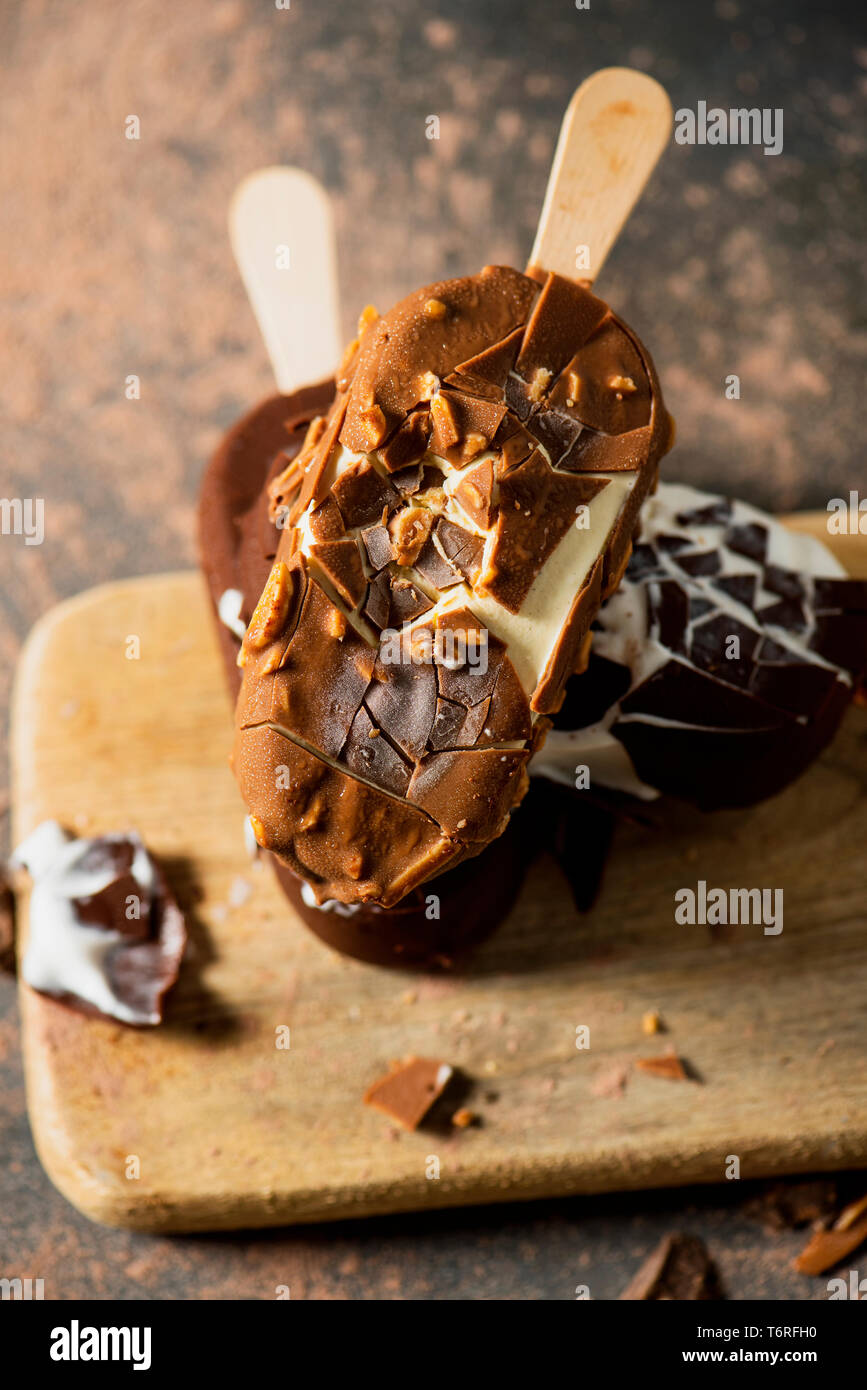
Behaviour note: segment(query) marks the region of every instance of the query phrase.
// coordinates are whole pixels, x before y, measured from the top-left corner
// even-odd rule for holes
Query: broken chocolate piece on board
[[[638,1271],[620,1297],[621,1301],[715,1301],[722,1298],[717,1272],[702,1241],[696,1236],[677,1233],[664,1238]]]
[[[678,1081],[684,1081],[690,1078],[680,1058],[675,1053],[671,1052],[652,1057],[641,1057],[636,1060],[636,1068],[649,1074],[664,1079]]]
[[[89,1012],[96,1012],[133,1025],[155,1025],[162,1021],[164,997],[176,981],[187,938],[185,920],[159,866],[134,831],[77,839],[68,835],[56,821],[44,821],[19,846],[11,863],[26,869],[32,878],[27,945],[21,965],[21,977],[33,988]]]
[[[526,764],[578,660],[586,660],[588,633],[602,595],[615,587],[628,556],[641,502],[655,483],[658,460],[669,444],[670,430],[652,363],[641,345],[600,300],[576,283],[551,275],[538,280],[504,267],[486,267],[479,275],[439,283],[409,296],[381,319],[366,313],[358,342],[342,367],[336,398],[325,420],[314,418],[298,455],[287,449],[272,488],[272,511],[284,520],[271,575],[238,659],[243,672],[235,763],[260,840],[305,877],[316,900],[392,905],[419,883],[483,849],[504,827],[527,787]],[[380,840],[413,840],[403,867],[372,833],[354,825],[347,840],[328,820],[347,821],[347,779],[362,780],[356,811],[380,798]],[[285,761],[303,764],[309,795],[275,797],[272,786],[256,787],[257,766],[266,778],[278,754],[269,734],[292,744]],[[484,637],[486,663],[441,647],[440,638]],[[593,450],[574,453],[589,432]],[[569,396],[580,368],[581,391]]]
[[[364,1103],[375,1108],[407,1130],[416,1130],[434,1104],[443,1093],[454,1075],[453,1067],[436,1059],[410,1057],[406,1061],[393,1064],[389,1072],[371,1084],[364,1096]]]
[[[790,531],[753,507],[680,485],[662,484],[642,512],[642,534],[618,591],[599,611],[588,669],[570,682],[562,707],[532,770],[574,786],[574,766],[587,764],[591,783],[647,800],[660,792],[687,799],[706,809],[752,804],[777,792],[799,775],[828,744],[867,670],[867,582],[849,579],[831,553],[816,539]]]

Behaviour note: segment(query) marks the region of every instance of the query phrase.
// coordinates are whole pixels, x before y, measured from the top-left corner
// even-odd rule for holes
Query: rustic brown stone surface
[[[287,12],[249,0],[62,5],[55,0],[24,0],[0,13],[5,192],[0,207],[1,494],[46,499],[46,543],[27,548],[20,537],[0,537],[0,706],[5,710],[16,653],[31,623],[57,600],[108,578],[194,565],[194,505],[200,470],[224,428],[273,386],[265,354],[232,263],[225,230],[226,201],[240,176],[269,161],[303,163],[335,195],[346,337],[365,302],[385,307],[417,285],[474,269],[483,260],[520,265],[529,249],[560,117],[576,80],[601,65],[628,63],[657,75],[678,105],[785,105],[785,152],[773,159],[754,149],[672,146],[604,271],[599,290],[649,344],[679,431],[665,476],[728,490],[775,509],[817,506],[859,484],[865,340],[860,322],[864,140],[855,115],[867,76],[867,57],[852,18],[796,0],[696,5],[689,27],[675,22],[676,0],[625,0],[596,14],[558,3],[440,3],[433,9],[385,0],[363,7],[294,4]],[[568,1298],[585,1281],[595,1297],[615,1298],[640,1260],[674,1227],[703,1236],[731,1297],[825,1298],[824,1286],[786,1268],[804,1241],[798,1232],[769,1237],[736,1215],[732,1192],[629,1196],[384,1220],[294,1233],[165,1241],[95,1228],[71,1211],[38,1169],[25,1122],[13,986],[0,979],[0,1205],[6,1274],[46,1278],[46,1297],[272,1297],[276,1284],[290,1283],[293,1297]],[[133,112],[141,117],[142,140],[126,141],[122,123]],[[740,374],[741,400],[725,400],[724,380]],[[125,400],[125,379],[141,376],[141,400]],[[425,117],[439,115],[440,140],[425,139]]]

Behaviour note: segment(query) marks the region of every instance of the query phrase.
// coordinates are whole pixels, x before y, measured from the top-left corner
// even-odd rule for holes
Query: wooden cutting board
[[[703,815],[673,804],[653,808],[650,826],[621,825],[595,908],[581,918],[553,859],[538,860],[508,921],[458,978],[411,976],[359,964],[326,950],[298,921],[264,866],[250,864],[243,841],[243,810],[229,770],[230,714],[202,582],[185,572],[110,584],[60,605],[38,623],[20,661],[13,713],[14,829],[19,839],[48,816],[86,833],[134,825],[162,860],[181,900],[192,909],[191,949],[162,1028],[143,1032],[79,1014],[20,986],[30,1115],[39,1155],[53,1181],[75,1206],[98,1221],[152,1231],[234,1228],[540,1196],[723,1180],[729,1155],[738,1155],[742,1178],[867,1163],[867,711],[855,708],[821,763],[779,798],[752,811]],[[391,1060],[411,1053],[438,1056],[460,1067],[464,1080],[458,1102],[479,1113],[478,1126],[398,1133],[360,1097]],[[777,938],[743,926],[732,940],[712,942],[706,928],[674,925],[674,892],[703,878],[711,885],[784,888],[786,926]],[[672,1082],[635,1070],[634,1061],[670,1048],[687,1060],[697,1080]],[[852,572],[867,576],[867,538],[847,538],[834,546]],[[645,1037],[640,1021],[647,1010],[658,1010],[669,1031]],[[824,515],[793,521],[824,536]],[[590,1049],[576,1049],[576,1027],[590,1027]],[[275,1047],[276,1029],[290,1027],[290,1050]],[[124,656],[131,635],[141,641],[138,661]],[[126,1176],[133,1155],[141,1176]]]

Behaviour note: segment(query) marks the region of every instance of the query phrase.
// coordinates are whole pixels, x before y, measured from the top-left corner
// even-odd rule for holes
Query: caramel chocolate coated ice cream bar
[[[799,776],[830,741],[867,668],[867,581],[850,579],[830,551],[813,537],[791,531],[755,507],[679,484],[662,484],[642,512],[640,536],[619,589],[599,611],[588,669],[570,682],[564,703],[531,771],[574,787],[578,766],[589,768],[589,783],[648,800],[663,792],[691,801],[705,809],[750,805],[776,793]]]
[[[336,393],[333,379],[288,395],[273,395],[249,412],[226,433],[203,476],[199,506],[200,554],[212,601],[227,682],[234,700],[242,680],[237,660],[241,639],[271,568],[281,533],[270,517],[267,485],[298,454],[312,418],[326,413]],[[498,926],[516,900],[532,848],[526,836],[511,827],[482,854],[436,881],[436,911],[423,887],[406,896],[397,907],[386,909],[372,903],[350,905],[327,901],[320,906],[304,881],[273,856],[269,856],[279,884],[296,911],[315,934],[333,948],[373,964],[436,970],[454,967]]]
[[[271,517],[281,532],[275,560],[243,640],[234,766],[258,841],[307,882],[316,901],[394,905],[423,883],[480,851],[504,830],[527,785],[527,764],[561,699],[565,681],[585,657],[589,628],[603,597],[614,590],[628,559],[639,508],[653,485],[671,433],[652,363],[637,338],[588,289],[554,274],[535,279],[504,267],[488,267],[478,275],[436,284],[412,294],[382,319],[367,311],[339,375],[329,415],[312,421],[302,452],[271,482]]]

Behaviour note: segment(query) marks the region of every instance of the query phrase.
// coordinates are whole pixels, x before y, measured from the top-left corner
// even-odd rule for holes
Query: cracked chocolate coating
[[[275,561],[242,645],[235,767],[258,840],[307,881],[317,899],[393,905],[413,889],[481,849],[503,831],[527,787],[526,764],[576,662],[602,594],[614,587],[625,562],[640,503],[653,484],[670,432],[652,365],[641,345],[600,300],[575,283],[550,275],[542,283],[505,267],[488,267],[476,276],[439,283],[412,294],[381,320],[366,310],[358,341],[349,348],[328,418],[313,420],[303,448],[271,482],[271,519],[281,527]],[[592,542],[596,552],[532,688],[526,689],[497,632],[496,612],[517,615],[577,516],[624,469],[636,476],[614,518]],[[462,635],[484,636],[493,666],[443,653],[441,642],[455,633],[458,613]],[[485,626],[472,609],[483,597],[490,603]],[[384,646],[400,622],[404,645]],[[462,487],[467,510],[447,494]]]
[[[515,902],[531,852],[526,835],[510,827],[482,855],[439,877],[433,889],[419,888],[404,897],[399,906],[386,909],[371,903],[353,905],[327,903],[319,908],[296,873],[269,855],[279,885],[308,927],[331,947],[376,965],[429,970],[450,970],[497,927]],[[235,697],[241,681],[237,658],[241,640],[219,619],[218,604],[226,590],[237,590],[241,596],[240,611],[248,622],[271,568],[281,533],[268,516],[269,498],[266,486],[301,449],[310,420],[326,411],[335,394],[332,381],[287,397],[279,395],[262,403],[239,421],[221,442],[204,475],[200,495],[200,548],[230,691]],[[410,768],[384,738],[372,742],[379,781],[401,795],[409,784]],[[372,725],[362,705],[344,747],[349,768],[365,776],[370,752],[366,740]],[[393,580],[390,596],[401,612],[392,624],[420,614],[432,605],[406,580]],[[408,481],[410,493],[422,485],[421,465],[391,475],[396,488]],[[456,705],[461,721],[470,722],[489,702],[472,711]],[[431,910],[430,891],[436,894],[436,910]]]

